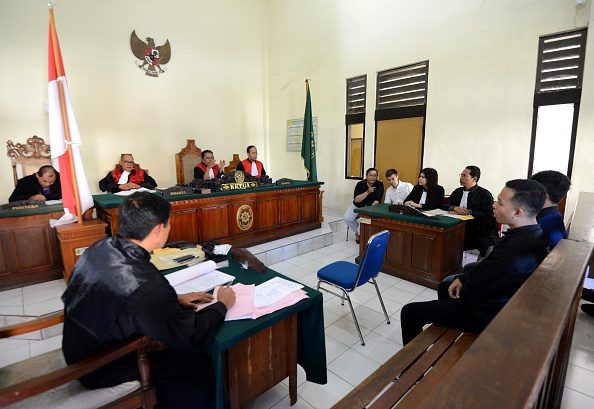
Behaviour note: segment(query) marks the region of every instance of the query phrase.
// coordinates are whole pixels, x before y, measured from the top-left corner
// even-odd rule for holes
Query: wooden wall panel
[[[418,234],[412,234],[412,242],[411,265],[412,268],[417,269],[432,274],[434,273],[435,240],[436,238]]]
[[[13,241],[15,245],[15,254],[18,262],[17,269],[26,270],[37,268],[50,267],[52,264],[52,257],[49,240],[48,226],[37,226],[21,229],[15,229],[13,232]]]

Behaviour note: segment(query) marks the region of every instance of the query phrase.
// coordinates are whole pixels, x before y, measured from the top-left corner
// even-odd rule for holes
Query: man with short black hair
[[[99,183],[99,187],[101,191],[115,193],[122,191],[130,191],[130,190],[143,188],[151,190],[157,186],[157,182],[153,178],[149,176],[147,171],[142,169],[136,169],[134,159],[132,154],[121,154],[121,156],[118,167],[108,173]]]
[[[357,183],[354,189],[353,201],[344,214],[344,222],[349,228],[355,232],[356,242],[359,243],[359,223],[357,222],[358,214],[353,211],[358,208],[375,205],[380,203],[382,199],[384,190],[383,183],[378,180],[378,171],[374,168],[369,168],[366,172],[366,179]]]
[[[453,214],[464,215],[472,215],[474,219],[465,221],[464,250],[476,249],[480,252],[479,260],[485,257],[493,246],[497,241],[497,229],[495,220],[493,216],[493,197],[489,191],[477,185],[481,175],[480,167],[469,165],[461,172],[459,180],[461,187],[453,191],[442,207],[442,209],[448,211]]]
[[[244,171],[255,177],[260,177],[266,174],[263,163],[257,160],[258,154],[257,148],[253,145],[249,145],[246,150],[248,157],[240,162],[235,169],[238,170]]]
[[[9,199],[9,202],[24,200],[34,200],[41,201],[62,199],[61,188],[59,173],[50,165],[43,165],[35,174],[26,176],[18,180],[15,188]]]
[[[545,202],[546,192],[542,185],[532,180],[515,179],[506,183],[493,206],[497,222],[511,226],[487,257],[466,273],[457,276],[453,282],[441,282],[438,289],[438,300],[425,302],[409,303],[401,311],[401,321],[403,344],[405,345],[422,332],[424,325],[431,323],[454,327],[469,332],[481,332],[504,306],[548,254],[548,242],[536,220],[536,216]]]
[[[384,173],[391,186],[386,190],[385,200],[384,203],[391,204],[402,204],[405,200],[407,196],[412,192],[413,186],[411,183],[404,182],[399,180],[398,170],[393,169],[389,169]]]
[[[545,170],[535,174],[530,178],[540,183],[546,188],[547,196],[544,206],[538,214],[536,218],[549,242],[550,247],[553,248],[560,240],[568,237],[563,218],[559,211],[558,205],[567,194],[571,185],[570,179],[565,175],[557,171],[551,170]]]
[[[118,235],[102,239],[89,247],[76,263],[66,290],[62,297],[65,308],[64,330],[62,347],[67,364],[72,364],[105,350],[137,334],[146,335],[168,346],[165,350],[151,353],[151,377],[156,389],[159,408],[210,408],[215,406],[215,378],[211,357],[205,352],[223,322],[227,311],[235,303],[235,294],[231,288],[219,288],[216,303],[196,312],[196,303],[213,300],[213,295],[202,293],[177,294],[165,278],[150,261],[150,252],[166,244],[170,228],[169,222],[171,205],[161,197],[147,192],[137,192],[124,199],[118,210],[119,218]],[[79,379],[88,388],[110,387],[140,378],[136,354],[129,354]]]

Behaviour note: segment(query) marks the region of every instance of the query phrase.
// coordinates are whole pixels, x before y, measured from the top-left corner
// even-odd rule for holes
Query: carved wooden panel
[[[204,243],[208,241],[214,241],[231,236],[230,235],[229,216],[229,209],[227,205],[220,205],[222,206],[204,207],[199,210],[199,214],[198,227],[200,231],[200,238],[199,243]]]
[[[417,269],[430,274],[434,274],[434,258],[436,250],[435,247],[435,238],[419,234],[412,234],[412,242],[411,265],[412,268]]]
[[[185,240],[194,243],[198,243],[199,239],[197,216],[196,210],[190,209],[191,210],[176,211],[172,211],[170,221],[171,228],[168,241],[176,241]]]
[[[402,231],[390,231],[390,235],[387,248],[386,254],[386,258],[389,263],[396,265],[406,265],[408,257],[410,253],[410,245],[407,246],[407,237],[410,241],[410,235]],[[380,231],[378,228],[378,232]]]
[[[299,221],[300,217],[299,202],[299,196],[296,194],[292,195],[287,195],[283,196],[280,200],[281,206],[281,224],[285,224]]]
[[[35,268],[51,267],[52,263],[52,256],[50,247],[48,230],[49,224],[46,226],[34,226],[27,228],[13,230],[13,239],[15,247],[15,253],[17,261],[17,268],[24,271]]]
[[[313,219],[318,217],[318,213],[317,209],[319,201],[317,192],[312,193],[304,193],[300,195],[300,202],[301,220]]]
[[[280,225],[280,215],[279,198],[274,198],[269,200],[263,200],[258,203],[258,223],[260,229],[265,229],[273,227],[276,227]]]

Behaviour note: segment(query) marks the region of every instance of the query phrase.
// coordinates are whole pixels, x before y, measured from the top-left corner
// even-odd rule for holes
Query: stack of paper
[[[225,319],[227,321],[245,319],[255,319],[294,304],[308,297],[301,284],[286,280],[279,277],[276,277],[257,286],[251,285],[236,284],[231,287],[235,291],[236,297],[236,301],[233,307],[227,311]],[[197,311],[217,301],[217,288],[214,293],[215,299],[211,303],[198,304]]]
[[[175,290],[177,294],[183,294],[193,292],[206,292],[218,286],[232,282],[235,277],[227,274],[220,271],[216,270],[216,264],[210,260],[203,263],[191,266],[167,275],[165,277]]]

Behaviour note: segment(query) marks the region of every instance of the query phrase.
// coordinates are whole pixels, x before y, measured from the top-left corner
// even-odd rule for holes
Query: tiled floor
[[[324,311],[326,335],[328,382],[325,386],[306,382],[304,373],[299,367],[298,378],[298,400],[294,408],[329,408],[402,347],[400,324],[400,310],[404,304],[413,301],[436,299],[436,291],[380,273],[378,281],[391,321],[390,326],[384,322],[381,307],[372,286],[364,286],[353,293],[353,299],[366,344],[361,346],[347,305],[341,306],[338,297],[324,293]],[[565,388],[562,408],[571,409],[594,407],[594,318],[579,311],[577,319]],[[333,234],[333,244],[268,266],[273,269],[315,288],[317,283],[316,273],[319,268],[337,260],[353,260],[359,249],[353,240],[345,242],[345,230]],[[63,282],[56,281],[0,293],[0,315],[37,315],[54,311],[63,307],[59,298],[64,288]],[[0,340],[0,367],[61,346],[61,335],[45,334],[41,340],[15,339]],[[288,385],[286,380],[261,396],[248,406],[252,409],[269,408],[289,408]]]

